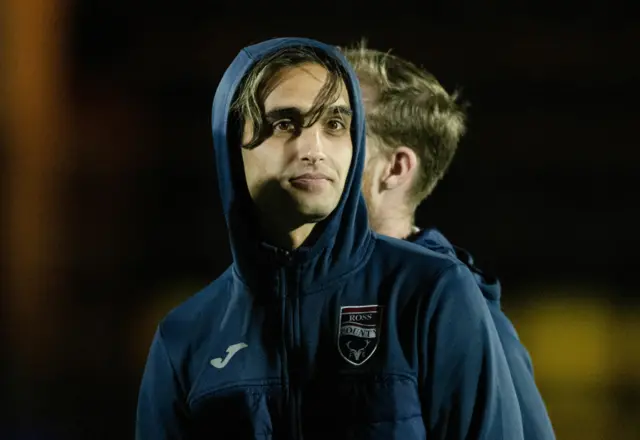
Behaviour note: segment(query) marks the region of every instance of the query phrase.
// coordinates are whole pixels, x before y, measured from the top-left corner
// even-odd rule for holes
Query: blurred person
[[[310,39],[281,38],[243,48],[224,74],[213,101],[212,124],[218,183],[234,261],[224,274],[172,311],[159,323],[150,349],[139,392],[136,439],[230,438],[311,439],[522,439],[522,422],[509,370],[490,313],[470,270],[456,259],[393,238],[376,235],[368,226],[367,208],[360,187],[365,158],[365,121],[359,86],[353,70],[338,49]]]
[[[555,439],[554,432],[543,401],[535,382],[531,359],[511,322],[501,309],[501,287],[498,279],[485,273],[476,266],[472,257],[467,251],[451,244],[443,234],[435,228],[421,229],[415,226],[415,210],[432,192],[449,167],[465,129],[465,105],[459,102],[458,93],[449,94],[432,74],[397,56],[367,48],[364,40],[357,46],[343,51],[359,78],[367,121],[366,158],[363,180],[363,191],[369,210],[370,225],[376,232],[412,242],[431,250],[460,260],[469,268],[486,300],[496,327],[510,368],[522,415],[525,439]]]

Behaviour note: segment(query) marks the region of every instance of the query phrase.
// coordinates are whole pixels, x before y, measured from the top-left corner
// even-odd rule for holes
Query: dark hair
[[[279,50],[259,60],[252,68],[243,80],[231,107],[232,117],[242,133],[246,121],[250,121],[253,126],[253,132],[252,139],[242,147],[245,148],[254,148],[271,135],[271,127],[266,123],[264,105],[265,100],[278,84],[277,75],[283,70],[307,63],[317,64],[325,68],[328,74],[323,86],[306,116],[306,127],[313,125],[322,114],[327,106],[336,100],[339,93],[341,81],[346,79],[346,72],[337,60],[320,50],[303,46],[295,46]]]

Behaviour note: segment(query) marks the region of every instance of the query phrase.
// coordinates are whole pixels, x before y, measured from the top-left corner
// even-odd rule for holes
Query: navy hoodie
[[[476,266],[472,256],[465,250],[451,244],[439,230],[431,228],[422,230],[408,239],[414,243],[435,251],[460,259],[472,272],[476,281],[486,300],[493,319],[508,362],[522,415],[524,434],[525,440],[555,440],[555,435],[544,402],[536,385],[530,355],[520,340],[514,326],[502,310],[500,301],[501,295],[501,286],[499,281],[494,277],[487,275]]]
[[[502,347],[486,303],[469,269],[460,261],[404,241],[375,235],[368,226],[366,207],[360,191],[365,151],[365,124],[358,82],[346,59],[333,47],[309,39],[281,38],[243,48],[223,76],[213,102],[212,125],[218,181],[234,262],[220,277],[172,311],[159,324],[150,349],[139,392],[136,439],[325,439],[402,440],[427,439],[523,439],[522,424],[517,399]],[[338,60],[348,75],[347,83],[353,114],[351,130],[353,157],[342,196],[333,214],[316,226],[320,231],[313,243],[289,253],[265,243],[260,235],[244,175],[237,132],[228,112],[242,79],[257,60],[279,49],[296,46],[312,47]]]

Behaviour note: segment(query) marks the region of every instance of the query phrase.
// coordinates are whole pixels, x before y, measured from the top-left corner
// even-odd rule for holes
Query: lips
[[[332,180],[326,175],[322,173],[305,173],[294,178],[290,179],[290,183],[294,188],[308,192],[315,193],[319,193],[323,191]]]
[[[289,180],[294,181],[318,181],[322,180],[331,181],[331,180],[327,175],[320,173],[305,173]]]

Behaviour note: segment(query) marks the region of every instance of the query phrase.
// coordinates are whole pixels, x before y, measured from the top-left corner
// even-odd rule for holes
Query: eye
[[[296,129],[292,121],[288,120],[281,120],[279,121],[278,121],[273,124],[273,128],[274,132],[292,132]]]
[[[337,131],[342,130],[346,128],[345,124],[342,120],[338,119],[332,119],[327,122],[327,124],[328,128],[333,131]]]

